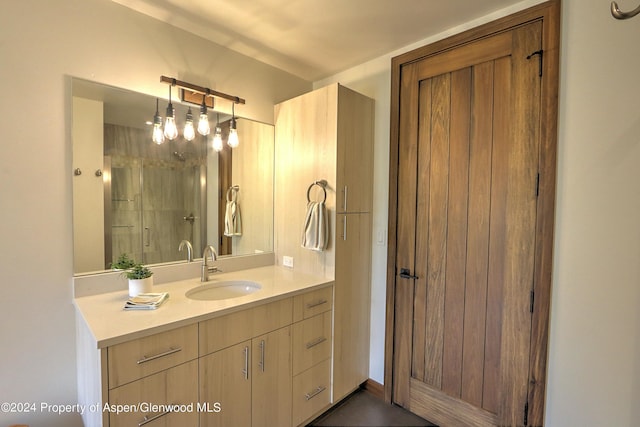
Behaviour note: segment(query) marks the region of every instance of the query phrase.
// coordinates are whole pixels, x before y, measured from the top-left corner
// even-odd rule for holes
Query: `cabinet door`
[[[198,364],[197,359],[187,363],[166,370],[113,389],[109,391],[109,423],[110,427],[131,426],[142,426],[147,425],[155,427],[194,427],[198,426],[197,403],[197,382]]]
[[[291,369],[291,327],[286,327],[253,339],[252,344],[253,361],[252,370],[252,427],[272,426],[287,427],[291,425],[292,386]]]
[[[206,427],[218,426],[223,427],[231,426],[246,427],[251,425],[251,365],[250,361],[251,355],[251,340],[236,345],[200,358],[199,372],[200,376],[200,405],[213,408],[218,404],[221,412],[200,412],[200,427]]]
[[[371,237],[370,214],[338,214],[337,219],[336,258],[336,275],[334,291],[334,319],[333,402],[337,401],[355,389],[368,378],[369,357],[370,293],[370,241]]]
[[[338,86],[337,158],[336,210],[340,213],[347,212],[370,212],[372,207],[373,175],[373,109],[374,101],[367,97],[342,86]]]

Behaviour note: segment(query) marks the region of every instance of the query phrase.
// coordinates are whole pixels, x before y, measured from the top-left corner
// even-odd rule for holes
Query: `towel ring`
[[[307,192],[307,200],[310,204],[311,201],[310,196],[311,189],[316,185],[322,188],[324,197],[322,203],[326,202],[327,195],[326,190],[326,181],[316,181],[309,186]]]

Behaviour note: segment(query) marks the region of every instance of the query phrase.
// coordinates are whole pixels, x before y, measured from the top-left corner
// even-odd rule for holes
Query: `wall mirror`
[[[205,245],[213,245],[221,256],[246,255],[273,251],[273,205],[274,129],[272,125],[237,117],[237,127],[241,145],[232,149],[226,144],[221,152],[213,151],[211,142],[216,124],[220,125],[225,143],[231,116],[208,110],[212,130],[209,136],[197,135],[193,141],[185,141],[181,132],[177,139],[158,145],[151,140],[153,115],[156,110],[156,97],[72,77],[73,216],[74,238],[74,274],[106,270],[120,254],[125,253],[145,264],[169,263],[187,259],[187,250],[178,251],[181,240],[188,240],[193,245],[193,258],[200,258]],[[225,218],[229,219],[227,206],[232,200],[240,214],[236,218],[237,229],[225,231]],[[172,98],[178,129],[183,125],[189,106]],[[165,116],[167,99],[159,99],[159,114]],[[199,107],[191,105],[194,117],[198,117]]]

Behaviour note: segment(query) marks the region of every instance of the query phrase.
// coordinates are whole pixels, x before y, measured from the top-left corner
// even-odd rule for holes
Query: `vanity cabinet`
[[[277,158],[275,199],[276,211],[276,254],[278,262],[285,256],[293,257],[296,271],[334,278],[334,323],[332,381],[332,404],[337,402],[359,387],[368,378],[369,356],[370,293],[373,180],[373,100],[339,84],[332,84],[278,104],[275,108],[276,160]],[[323,190],[311,184],[321,180],[326,181],[326,207],[329,218],[329,233],[328,246],[322,253],[301,248],[300,236],[304,225],[308,191],[312,200],[323,200]]]
[[[198,360],[191,361],[121,386],[109,391],[109,404],[113,409],[109,414],[109,425],[113,427],[120,426],[144,426],[183,427],[198,425],[198,413],[192,408],[198,397],[198,389],[194,381],[198,372]],[[129,409],[138,406],[135,410]],[[124,408],[121,412],[119,408]]]
[[[307,293],[294,298],[294,323],[292,327],[293,387],[293,409],[292,414],[293,426],[298,426],[318,415],[331,404],[331,368],[333,288],[324,288],[316,291]]]
[[[153,426],[197,426],[198,418],[195,410],[187,410],[188,406],[198,399],[198,389],[193,380],[197,375],[198,367],[198,325],[195,324],[108,347],[107,351],[108,369],[108,409],[109,426],[113,427],[137,425],[142,426],[153,422]],[[174,410],[174,405],[185,408],[185,410]]]
[[[219,426],[267,426],[276,425],[286,427],[291,425],[291,327],[293,316],[293,298],[289,298],[241,311],[200,323],[200,395],[201,403],[219,402],[221,409],[220,413],[200,413],[200,425],[204,427]]]
[[[89,328],[78,318],[78,351],[79,403],[89,407],[97,404],[102,410],[87,411],[83,416],[85,425],[118,427],[123,426],[203,427],[214,426],[263,427],[272,426],[287,427],[296,426],[328,407],[330,400],[333,286],[321,288],[246,308],[239,307],[234,312],[170,330],[116,344],[96,350]]]

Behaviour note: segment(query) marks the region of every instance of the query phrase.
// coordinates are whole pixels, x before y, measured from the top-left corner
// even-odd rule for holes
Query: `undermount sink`
[[[196,300],[220,300],[234,298],[244,296],[260,290],[263,287],[258,283],[250,281],[240,280],[228,280],[224,281],[218,281],[198,286],[186,292],[185,297]]]

